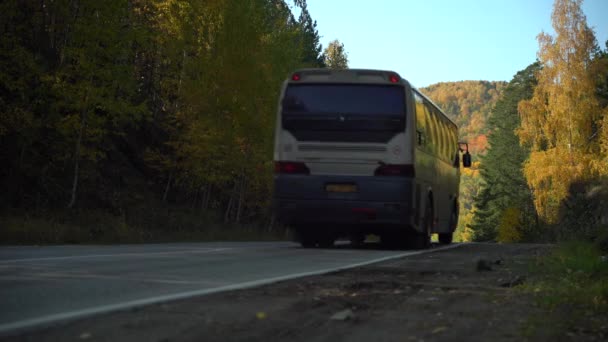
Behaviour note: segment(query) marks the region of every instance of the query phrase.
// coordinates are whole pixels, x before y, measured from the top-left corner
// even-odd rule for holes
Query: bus
[[[439,243],[450,244],[458,221],[460,166],[469,167],[471,160],[467,144],[458,142],[458,128],[439,107],[395,71],[354,69],[302,69],[292,73],[282,86],[276,122],[274,149],[274,177],[273,206],[277,221],[294,228],[296,240],[304,247],[331,247],[338,238],[349,238],[353,244],[361,244],[368,234],[378,235],[383,243],[423,249],[430,247],[432,234],[438,234]]]

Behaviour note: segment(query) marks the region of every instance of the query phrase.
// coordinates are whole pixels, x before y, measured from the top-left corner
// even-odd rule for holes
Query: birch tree
[[[528,183],[533,190],[535,205],[538,212],[548,223],[554,223],[558,217],[558,209],[561,201],[567,196],[571,183],[592,177],[591,166],[599,151],[597,133],[601,110],[595,95],[595,81],[590,72],[593,54],[597,45],[593,31],[587,25],[586,18],[581,8],[582,0],[556,0],[552,12],[552,25],[556,33],[555,37],[544,32],[538,35],[539,46],[538,57],[542,67],[537,74],[538,84],[531,99],[521,102],[518,107],[521,118],[521,126],[517,131],[521,144],[531,147],[531,154],[524,167],[524,173]]]

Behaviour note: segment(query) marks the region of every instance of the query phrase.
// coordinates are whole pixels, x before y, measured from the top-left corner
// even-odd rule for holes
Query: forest
[[[292,69],[304,67],[348,68],[347,47],[336,39],[323,49],[316,25],[307,8],[306,0],[155,0],[36,0],[0,2],[0,183],[0,241],[8,243],[36,242],[149,241],[169,233],[191,239],[210,230],[237,231],[233,237],[246,239],[242,229],[257,236],[264,232],[284,238],[285,230],[275,224],[271,209],[273,128],[280,84]],[[474,168],[463,171],[458,236],[463,241],[553,241],[572,236],[594,238],[608,227],[605,209],[608,205],[608,48],[601,49],[582,12],[579,1],[557,0],[552,15],[555,36],[540,32],[538,58],[508,81],[482,81],[442,82],[421,89],[460,125],[460,139],[468,141],[474,156]]]
[[[538,36],[539,48],[537,61],[517,73],[506,86],[487,119],[488,147],[480,159],[480,186],[474,197],[474,201],[464,233],[465,237],[477,241],[522,242],[537,242],[578,240],[597,241],[603,250],[608,250],[608,115],[608,41],[604,50],[598,45],[593,30],[589,28],[581,8],[581,1],[556,0],[551,17],[555,36],[542,32]]]
[[[229,0],[195,1],[191,0],[125,1],[23,0],[0,3],[0,163],[0,205],[7,239],[27,239],[25,231],[31,225],[47,223],[46,230],[74,230],[74,224],[97,226],[72,239],[79,241],[132,232],[145,237],[155,230],[203,230],[209,223],[271,225],[271,215],[269,206],[272,171],[272,142],[277,99],[281,83],[289,72],[299,67],[323,67],[326,63],[315,22],[308,11],[305,0],[286,2],[282,0]],[[343,46],[337,40],[327,59],[328,64],[344,63],[336,54]],[[47,232],[35,232],[41,240],[52,242],[63,239]],[[105,232],[118,224],[124,232]],[[292,13],[293,7],[300,13],[297,19]]]

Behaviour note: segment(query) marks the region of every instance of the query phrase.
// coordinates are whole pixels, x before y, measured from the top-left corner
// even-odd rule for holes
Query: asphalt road
[[[244,288],[307,275],[319,274],[409,255],[421,253],[421,251],[391,251],[387,250],[339,248],[329,249],[302,249],[296,244],[285,242],[202,243],[94,246],[0,247],[0,333],[9,333],[59,321],[127,308],[240,288]]]

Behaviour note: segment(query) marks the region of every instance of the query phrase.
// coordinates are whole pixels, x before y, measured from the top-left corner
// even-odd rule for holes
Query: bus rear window
[[[405,111],[404,89],[400,86],[371,85],[334,84],[303,84],[299,85],[290,85],[286,90],[283,102],[283,112],[293,114],[330,114],[396,116],[403,116]]]

